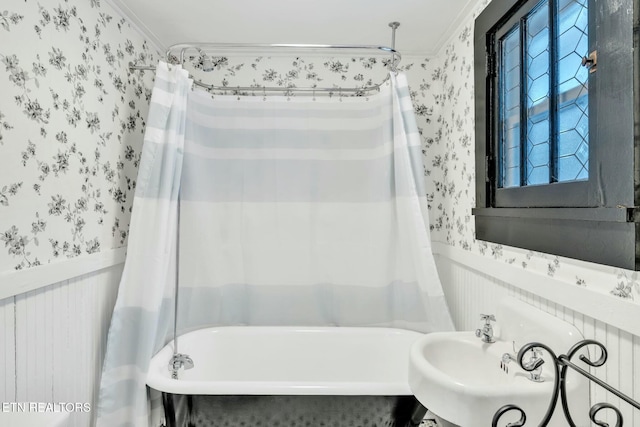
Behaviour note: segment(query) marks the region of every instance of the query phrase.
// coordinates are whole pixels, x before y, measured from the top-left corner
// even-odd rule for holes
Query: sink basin
[[[514,353],[514,340],[517,349],[524,344],[535,341],[548,345],[557,355],[566,353],[573,344],[582,339],[578,331],[571,325],[511,297],[502,301],[497,312],[496,343],[485,343],[472,332],[447,332],[426,334],[414,343],[410,355],[409,381],[412,392],[421,403],[442,420],[441,424],[458,425],[464,427],[491,426],[492,419],[497,410],[507,403],[520,406],[527,415],[527,425],[537,425],[546,412],[552,398],[554,375],[552,358],[544,351],[545,362],[542,366],[541,382],[530,381],[530,373],[525,371],[515,362],[510,362],[505,369],[501,365],[503,353]],[[577,374],[568,376],[567,388],[572,414],[578,425],[588,425],[589,391],[587,380]],[[559,401],[550,426],[566,426]],[[520,414],[513,412],[502,416],[500,425],[518,420]]]
[[[529,380],[529,374],[517,366],[514,361],[509,364],[506,371],[501,368],[501,357],[505,352],[513,353],[512,344],[501,340],[491,344],[483,343],[473,332],[430,333],[413,345],[411,353],[410,372],[410,386],[417,399],[425,406],[440,417],[454,424],[466,427],[481,426],[490,426],[493,415],[502,406],[509,403],[517,404],[528,414],[538,413],[543,416],[550,401],[553,388],[553,372],[548,373],[543,369],[543,383],[537,383]]]

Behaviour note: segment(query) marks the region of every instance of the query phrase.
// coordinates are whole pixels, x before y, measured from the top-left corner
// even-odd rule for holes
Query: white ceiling
[[[354,44],[391,46],[391,28],[387,25],[395,20],[401,24],[396,34],[396,49],[404,55],[434,56],[477,4],[477,0],[234,0],[106,0],[130,19],[156,47],[164,50],[170,45],[183,42],[316,44]]]

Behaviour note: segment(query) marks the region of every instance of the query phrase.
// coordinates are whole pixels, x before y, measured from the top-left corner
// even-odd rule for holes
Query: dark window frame
[[[495,45],[495,33],[522,7],[532,7],[538,0],[493,0],[476,19],[474,40],[475,46],[476,182],[476,208],[472,210],[475,217],[477,239],[634,270],[640,270],[640,212],[636,207],[640,205],[640,30],[640,0],[624,0],[622,7],[615,7],[609,2],[589,0],[590,18],[590,51],[598,52],[598,70],[589,77],[590,133],[589,180],[516,188],[497,188],[498,167],[496,138],[497,88]]]

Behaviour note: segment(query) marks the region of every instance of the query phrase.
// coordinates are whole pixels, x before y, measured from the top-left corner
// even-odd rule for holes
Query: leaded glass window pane
[[[526,20],[526,46],[525,50],[527,83],[527,94],[526,98],[527,118],[526,147],[526,185],[548,184],[550,177],[550,137],[549,102],[550,89],[549,44],[550,39],[548,2],[543,0],[528,16]]]
[[[520,131],[520,44],[519,27],[516,27],[504,36],[501,42],[501,74],[503,78],[500,85],[501,101],[500,109],[501,157],[501,182],[503,187],[509,187],[520,186],[520,160],[521,154]]]
[[[581,66],[581,59],[588,51],[588,21],[587,0],[559,0],[558,5],[558,29],[557,44],[558,48],[557,109],[558,132],[557,139],[557,180],[561,182],[588,179],[589,133],[588,106],[588,70]]]
[[[499,40],[500,63],[498,85],[500,99],[499,122],[499,172],[498,187],[503,188],[581,180],[588,179],[589,145],[588,91],[588,70],[581,65],[582,56],[588,53],[588,19],[587,0],[541,0],[519,23]],[[549,16],[555,6],[554,17]]]

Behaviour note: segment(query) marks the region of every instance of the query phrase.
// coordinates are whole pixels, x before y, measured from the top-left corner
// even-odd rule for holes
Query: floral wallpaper
[[[212,57],[213,70],[209,72],[203,71],[203,57],[199,55],[190,57],[187,67],[197,81],[230,89],[226,91],[214,90],[212,94],[263,96],[283,95],[288,96],[324,96],[319,93],[290,92],[266,93],[260,89],[263,87],[300,88],[320,87],[336,88],[329,96],[337,97],[356,96],[364,96],[375,92],[358,91],[354,94],[341,92],[340,88],[361,88],[373,86],[384,81],[389,73],[390,58],[386,55],[360,56],[341,55],[332,57],[314,56],[299,56],[294,53],[269,56],[244,56],[240,55]],[[399,69],[405,71],[412,69],[415,64],[403,60]],[[236,86],[255,87],[255,90],[245,91],[233,90]]]
[[[126,245],[131,207],[153,72],[128,71],[127,63],[152,64],[160,57],[130,25],[100,0],[66,0],[44,5],[32,0],[9,0],[0,6],[0,225],[0,271],[22,269]],[[473,21],[490,0],[481,1],[474,13],[434,58],[404,56],[399,68],[407,73],[422,137],[432,236],[434,240],[496,260],[619,297],[640,302],[640,283],[637,273],[476,240],[471,208],[475,205],[473,62]],[[241,95],[264,96],[261,86],[299,87],[320,86],[337,88],[330,96],[343,97],[340,87],[362,87],[383,81],[388,73],[389,57],[346,55],[330,57],[263,54],[250,56],[213,56],[213,72],[203,72],[203,58],[199,55],[191,56],[188,67],[196,80],[227,87],[252,86],[257,88]]]
[[[154,74],[135,74],[128,71],[128,61],[153,62],[157,54],[131,26],[100,0],[63,0],[55,2],[24,0],[7,0],[0,6],[0,271],[23,269],[126,245],[129,219],[146,115]]]
[[[46,6],[31,0],[12,0],[0,6],[0,80],[4,94],[0,99],[0,271],[23,269],[127,245],[128,226],[145,121],[152,86],[153,72],[128,71],[128,62],[154,65],[159,56],[131,26],[100,0],[86,2],[68,0]],[[196,79],[222,86],[256,86],[255,96],[264,96],[261,86],[325,86],[337,88],[331,96],[338,98],[349,95],[340,91],[341,87],[362,87],[382,82],[387,75],[390,58],[384,55],[327,57],[284,55],[245,56],[213,57],[214,72],[202,72],[203,58],[193,57],[189,68]],[[407,72],[424,70],[426,60],[405,60],[400,68]],[[417,101],[418,114],[425,120],[432,114],[432,108]]]

